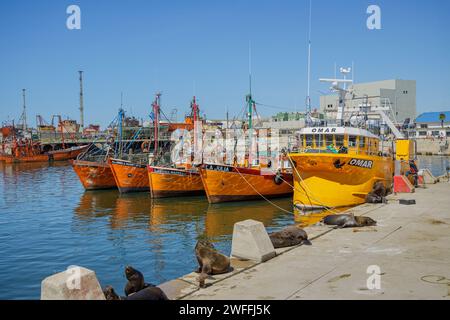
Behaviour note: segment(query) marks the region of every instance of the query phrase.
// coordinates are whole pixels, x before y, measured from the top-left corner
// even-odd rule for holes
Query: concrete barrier
[[[413,193],[415,192],[415,188],[411,183],[407,177],[403,175],[396,175],[398,176],[394,176],[394,193]]]
[[[41,284],[41,300],[105,300],[104,294],[94,271],[82,267],[72,266],[65,271],[55,274],[44,279]]]
[[[434,184],[438,182],[438,179],[435,177],[433,175],[429,169],[420,169],[418,175],[422,177],[425,184]]]
[[[275,250],[266,230],[262,223],[254,220],[247,220],[236,223],[234,226],[233,232],[231,256],[239,259],[250,260],[257,262],[263,262],[273,258],[276,254]]]

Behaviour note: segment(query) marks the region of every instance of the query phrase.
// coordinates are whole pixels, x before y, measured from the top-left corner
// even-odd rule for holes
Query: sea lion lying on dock
[[[307,233],[302,229],[296,226],[289,226],[278,232],[271,233],[269,236],[274,248],[281,248],[293,246],[300,245],[300,244],[311,245],[311,243],[308,239]]]
[[[128,265],[128,266],[125,267],[125,274],[128,281],[125,287],[124,292],[125,290],[125,295],[128,296],[141,290],[148,287],[154,287],[154,285],[146,283],[145,283],[143,274],[139,271]]]
[[[379,181],[375,183],[371,192],[367,194],[366,198],[365,199],[366,203],[371,203],[375,204],[376,203],[386,203],[386,200],[387,190],[383,183]]]
[[[122,297],[116,294],[115,290],[112,286],[108,286],[103,290],[106,300],[151,300],[155,301],[158,300],[169,300],[165,293],[159,288],[154,286],[150,286],[143,289],[137,292],[133,293],[128,296]]]
[[[342,214],[338,215],[330,215],[326,217],[321,221],[327,225],[334,225],[340,228],[352,228],[357,227],[374,226],[376,225],[376,221],[368,217],[359,216],[355,216],[352,214]]]
[[[205,286],[205,281],[208,275],[213,275],[226,273],[231,271],[230,258],[224,255],[215,249],[213,245],[209,241],[203,240],[199,240],[195,247],[195,252],[197,260],[199,264],[199,268],[196,272],[201,274],[198,279],[199,283],[199,287],[204,288]]]

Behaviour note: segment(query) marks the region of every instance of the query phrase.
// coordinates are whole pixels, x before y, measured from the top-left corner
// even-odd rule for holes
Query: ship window
[[[298,135],[297,137],[298,141],[297,139],[298,143],[296,144],[298,144],[298,148],[303,148],[303,135]]]
[[[325,135],[326,146],[334,145],[333,140],[333,135]]]
[[[349,141],[348,146],[351,147],[356,147],[357,139],[357,137],[355,136],[349,136]]]
[[[313,136],[311,135],[307,135],[305,136],[306,138],[306,147],[312,147],[313,141]]]
[[[335,145],[336,147],[340,147],[344,145],[344,136],[342,135],[335,135]]]
[[[322,147],[323,140],[322,135],[314,135],[315,143],[316,148],[318,148]]]
[[[365,137],[360,136],[359,139],[359,146],[360,148],[364,148],[365,146]]]

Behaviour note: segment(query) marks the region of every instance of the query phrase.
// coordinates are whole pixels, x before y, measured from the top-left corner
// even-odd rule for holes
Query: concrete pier
[[[313,226],[305,228],[313,245],[277,250],[277,256],[269,261],[262,263],[232,259],[234,271],[229,274],[214,276],[205,282],[211,286],[204,289],[198,289],[197,274],[193,273],[161,285],[171,299],[212,299],[216,300],[237,299],[382,299],[450,299],[450,185],[445,178],[439,183],[417,189],[415,194],[401,194],[390,196],[388,204],[366,204],[350,210],[356,215],[364,215],[375,219],[379,224],[374,227],[347,229],[334,229],[328,226]],[[400,205],[398,199],[416,199],[416,205]]]

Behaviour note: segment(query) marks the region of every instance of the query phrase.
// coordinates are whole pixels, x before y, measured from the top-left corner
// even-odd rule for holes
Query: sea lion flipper
[[[303,240],[302,243],[304,245],[308,245],[308,246],[312,245],[311,241],[307,239]]]

